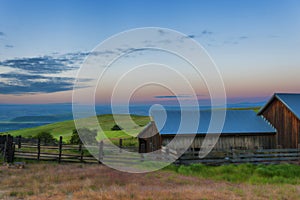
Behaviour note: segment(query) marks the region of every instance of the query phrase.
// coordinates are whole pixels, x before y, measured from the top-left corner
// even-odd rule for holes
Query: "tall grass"
[[[186,166],[182,165],[178,167],[173,165],[166,168],[167,170],[171,170],[184,175],[199,176],[197,177],[207,178],[215,180],[223,180],[236,183],[247,182],[245,183],[260,184],[284,184],[282,183],[291,184],[300,184],[300,166],[296,165],[289,164],[271,165],[261,165],[247,164],[235,165],[213,166],[207,166],[200,164],[191,164],[193,165]]]

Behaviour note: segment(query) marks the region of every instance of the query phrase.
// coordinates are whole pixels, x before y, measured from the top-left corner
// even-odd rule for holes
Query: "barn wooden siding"
[[[218,141],[214,147],[214,150],[229,150],[233,148],[236,149],[256,149],[260,148],[267,149],[271,149],[276,147],[276,139],[274,134],[268,134],[268,135],[264,133],[265,134],[260,134],[252,135],[254,134],[244,135],[235,135],[231,134],[223,135],[220,136]],[[187,136],[182,136],[178,137],[178,139],[172,141],[170,148],[179,149],[181,149],[185,147],[189,144],[192,146],[189,146],[193,149],[199,150],[204,140],[204,136],[197,135],[191,144],[191,139]],[[168,135],[161,135],[162,139],[162,145],[164,146],[170,143],[174,136]]]
[[[150,122],[146,128],[141,132],[140,132],[138,136],[139,140],[139,153],[146,153],[150,152],[155,151],[161,148],[161,137],[154,123],[155,122]]]
[[[300,139],[300,123],[298,118],[280,101],[276,98],[274,98],[267,108],[264,109],[261,114],[274,126],[277,130],[276,142],[280,148],[297,148],[299,147]]]

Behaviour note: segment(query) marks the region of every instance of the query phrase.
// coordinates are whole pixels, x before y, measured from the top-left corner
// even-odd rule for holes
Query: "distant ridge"
[[[14,122],[52,122],[57,121],[60,119],[53,116],[22,116],[20,117],[16,117],[9,121]]]

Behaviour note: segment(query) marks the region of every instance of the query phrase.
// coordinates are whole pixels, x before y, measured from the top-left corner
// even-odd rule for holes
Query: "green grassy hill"
[[[47,132],[51,133],[54,137],[58,139],[60,137],[58,136],[63,136],[64,141],[69,141],[71,137],[73,129],[75,129],[75,125],[73,120],[69,120],[69,121],[60,122],[46,125],[37,127],[19,130],[14,131],[10,131],[9,134],[16,136],[20,135],[23,137],[31,137],[36,135],[41,132]],[[101,127],[109,139],[110,138],[123,138],[130,137],[134,135],[137,135],[141,127],[146,125],[150,120],[148,116],[143,116],[131,115],[132,120],[139,126],[137,126],[127,131],[131,134],[130,135],[126,134],[123,130],[117,131],[111,131],[111,128],[116,124],[114,119],[112,115],[99,115],[98,118],[99,124],[100,122]],[[88,117],[87,119],[83,119],[86,123],[86,127],[91,129],[95,129],[96,127],[88,123]]]
[[[64,141],[67,142],[70,140],[72,133],[73,129],[75,129],[74,120],[68,120],[70,121],[65,121],[46,125],[32,128],[18,130],[14,131],[10,131],[9,134],[16,136],[20,135],[24,137],[31,137],[36,135],[41,132],[50,132],[57,140],[61,136],[63,136]],[[102,129],[105,133],[108,138],[125,138],[137,135],[141,129],[141,127],[146,125],[151,119],[147,116],[143,116],[131,115],[132,120],[138,125],[127,131],[130,135],[127,134],[122,131],[111,131],[111,128],[116,124],[111,113],[106,115],[101,115],[97,116]],[[89,118],[83,119],[82,120],[86,126],[85,127],[92,129],[97,129],[96,125],[90,124]],[[254,110],[256,113],[259,109],[259,107],[252,107],[250,108],[229,108],[229,110]],[[124,123],[129,123],[128,120]],[[126,115],[121,115],[124,116]]]

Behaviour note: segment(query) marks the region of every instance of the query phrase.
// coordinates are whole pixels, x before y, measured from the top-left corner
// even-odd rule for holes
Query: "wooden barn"
[[[172,141],[172,145],[171,148],[178,149],[184,148],[187,144],[191,144],[190,147],[196,151],[200,149],[203,141],[206,134],[217,134],[219,133],[208,132],[211,118],[211,111],[200,111],[200,120],[196,121],[197,126],[196,130],[190,127],[195,125],[195,117],[195,111],[184,111],[184,118],[186,122],[184,126],[180,125],[182,118],[182,111],[162,111],[158,110],[151,113],[153,121],[138,135],[140,143],[139,144],[139,149],[141,153],[144,153],[154,151],[168,144]],[[243,111],[239,110],[227,110],[223,129],[217,143],[214,147],[215,150],[228,150],[232,148],[247,149],[252,149],[263,148],[267,149],[276,147],[276,129],[271,125],[262,117],[257,115],[254,111],[248,110]],[[217,113],[222,111],[213,111]],[[176,140],[172,139],[176,136]]]
[[[260,110],[258,114],[262,116],[272,124],[277,130],[276,142],[279,148],[300,148],[300,94],[293,94],[275,93],[265,106]]]

